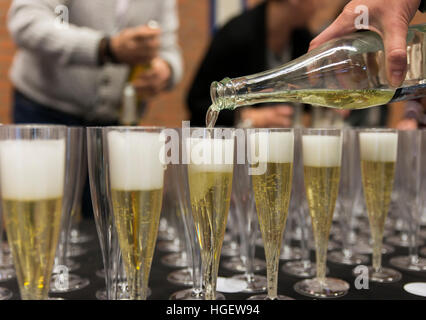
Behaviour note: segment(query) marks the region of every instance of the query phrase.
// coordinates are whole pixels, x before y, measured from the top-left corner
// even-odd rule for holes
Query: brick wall
[[[209,27],[209,0],[177,0],[180,19],[180,25],[179,36],[184,58],[185,74],[182,82],[171,92],[164,94],[152,101],[146,114],[141,123],[145,125],[162,125],[170,127],[175,127],[180,126],[182,120],[188,119],[188,115],[185,104],[185,96],[197,68],[208,44],[210,40]],[[8,71],[13,58],[15,48],[9,37],[5,23],[7,12],[12,0],[0,0],[0,123],[10,123],[11,86],[8,77]],[[327,4],[319,14],[317,19],[312,20],[313,28],[319,28],[323,27],[323,20],[327,20],[335,14],[336,10],[345,0],[336,1],[326,0]],[[416,20],[417,23],[425,23],[425,15],[419,15]],[[263,0],[248,0],[249,6],[253,6]],[[401,108],[396,110],[397,115],[393,117],[392,124],[399,118]]]
[[[13,55],[15,51],[15,48],[9,37],[5,22],[6,20],[7,11],[12,0],[0,0],[0,123],[9,123],[10,99],[11,87],[8,76],[8,71],[13,58]]]

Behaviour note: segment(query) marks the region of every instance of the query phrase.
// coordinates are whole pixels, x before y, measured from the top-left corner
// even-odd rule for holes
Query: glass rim
[[[86,128],[100,129],[108,131],[115,131],[113,130],[120,131],[160,131],[166,129],[167,129],[167,127],[161,126],[102,126],[100,127],[88,127]]]
[[[224,130],[230,130],[234,131],[238,128],[232,127],[216,127],[212,128],[202,127],[188,127],[188,129],[193,130],[201,130],[199,129],[206,130],[211,130],[215,131]]]
[[[366,132],[365,133],[371,132],[372,133],[397,133],[402,130],[400,130],[392,128],[361,128],[356,130],[360,133]]]
[[[299,129],[295,128],[281,128],[275,127],[273,128],[239,128],[237,129],[241,129],[249,131],[263,131],[268,132],[266,131],[275,132],[293,132]]]
[[[302,128],[302,135],[308,135],[318,133],[318,134],[323,133],[342,133],[344,129],[342,128]]]
[[[69,127],[65,125],[55,124],[2,124],[1,126],[0,124],[0,128],[9,129],[56,129],[65,129]]]

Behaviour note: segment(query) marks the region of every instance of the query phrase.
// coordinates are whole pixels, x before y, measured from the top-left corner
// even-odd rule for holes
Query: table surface
[[[347,295],[338,299],[366,299],[370,300],[375,299],[396,299],[400,300],[415,299],[421,299],[426,300],[426,298],[407,293],[403,288],[405,284],[413,282],[426,282],[426,272],[411,272],[401,271],[403,278],[399,282],[388,284],[369,283],[369,289],[363,289],[359,290],[355,288],[355,278],[352,274],[353,266],[346,266],[328,262],[329,276],[341,279],[347,281],[350,285],[350,289]],[[103,268],[102,258],[94,221],[90,219],[86,219],[81,223],[80,227],[83,232],[92,236],[92,241],[80,245],[88,252],[78,257],[72,258],[82,266],[73,273],[90,280],[90,284],[84,288],[73,292],[58,294],[48,294],[52,297],[61,297],[68,300],[92,300],[96,299],[96,292],[105,287],[105,283],[104,279],[97,276],[95,272]],[[172,293],[188,288],[169,283],[166,278],[168,274],[179,269],[166,266],[161,263],[161,258],[170,253],[162,252],[156,248],[151,271],[149,287],[151,288],[152,293],[149,299],[161,300],[167,300]],[[279,275],[278,293],[297,299],[311,299],[295,292],[293,288],[294,284],[302,279],[285,274],[280,270]],[[16,278],[8,281],[0,283],[0,286],[10,289],[13,293],[12,299],[20,299]],[[388,262],[391,257],[401,255],[407,255],[409,249],[403,248],[395,247],[395,253],[383,255],[383,266],[389,266]],[[225,293],[226,300],[245,300],[253,294],[237,293],[231,294]],[[228,277],[238,274],[220,267],[219,276]],[[263,252],[263,248],[257,247],[256,254],[258,258],[264,258]],[[221,257],[221,262],[229,258]],[[280,261],[280,269],[284,262]],[[265,274],[265,272],[261,272],[258,274]]]

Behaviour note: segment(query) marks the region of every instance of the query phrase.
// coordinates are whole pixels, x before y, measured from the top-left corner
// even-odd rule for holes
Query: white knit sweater
[[[117,0],[14,0],[8,14],[8,26],[11,34],[19,49],[14,59],[10,74],[14,86],[20,91],[37,102],[58,110],[89,120],[108,121],[117,119],[123,90],[129,71],[128,66],[107,64],[103,67],[97,67],[98,44],[105,35],[111,35],[116,32],[118,20],[117,9]],[[129,0],[129,7],[119,20],[121,29],[145,24],[150,20],[157,20],[162,29],[160,56],[170,64],[173,76],[172,84],[176,84],[182,76],[182,62],[180,50],[177,43],[178,20],[175,0]],[[69,23],[67,27],[58,23],[59,19],[55,10],[59,10],[65,5],[69,13]]]

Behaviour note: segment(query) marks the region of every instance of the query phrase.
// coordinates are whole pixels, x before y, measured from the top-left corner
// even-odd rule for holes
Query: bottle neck
[[[239,98],[240,90],[246,87],[247,83],[244,76],[240,78],[230,79],[231,78],[226,78],[221,81],[216,81],[211,84],[210,92],[213,108],[218,111],[226,109],[229,110],[233,110],[238,107],[242,105]]]

